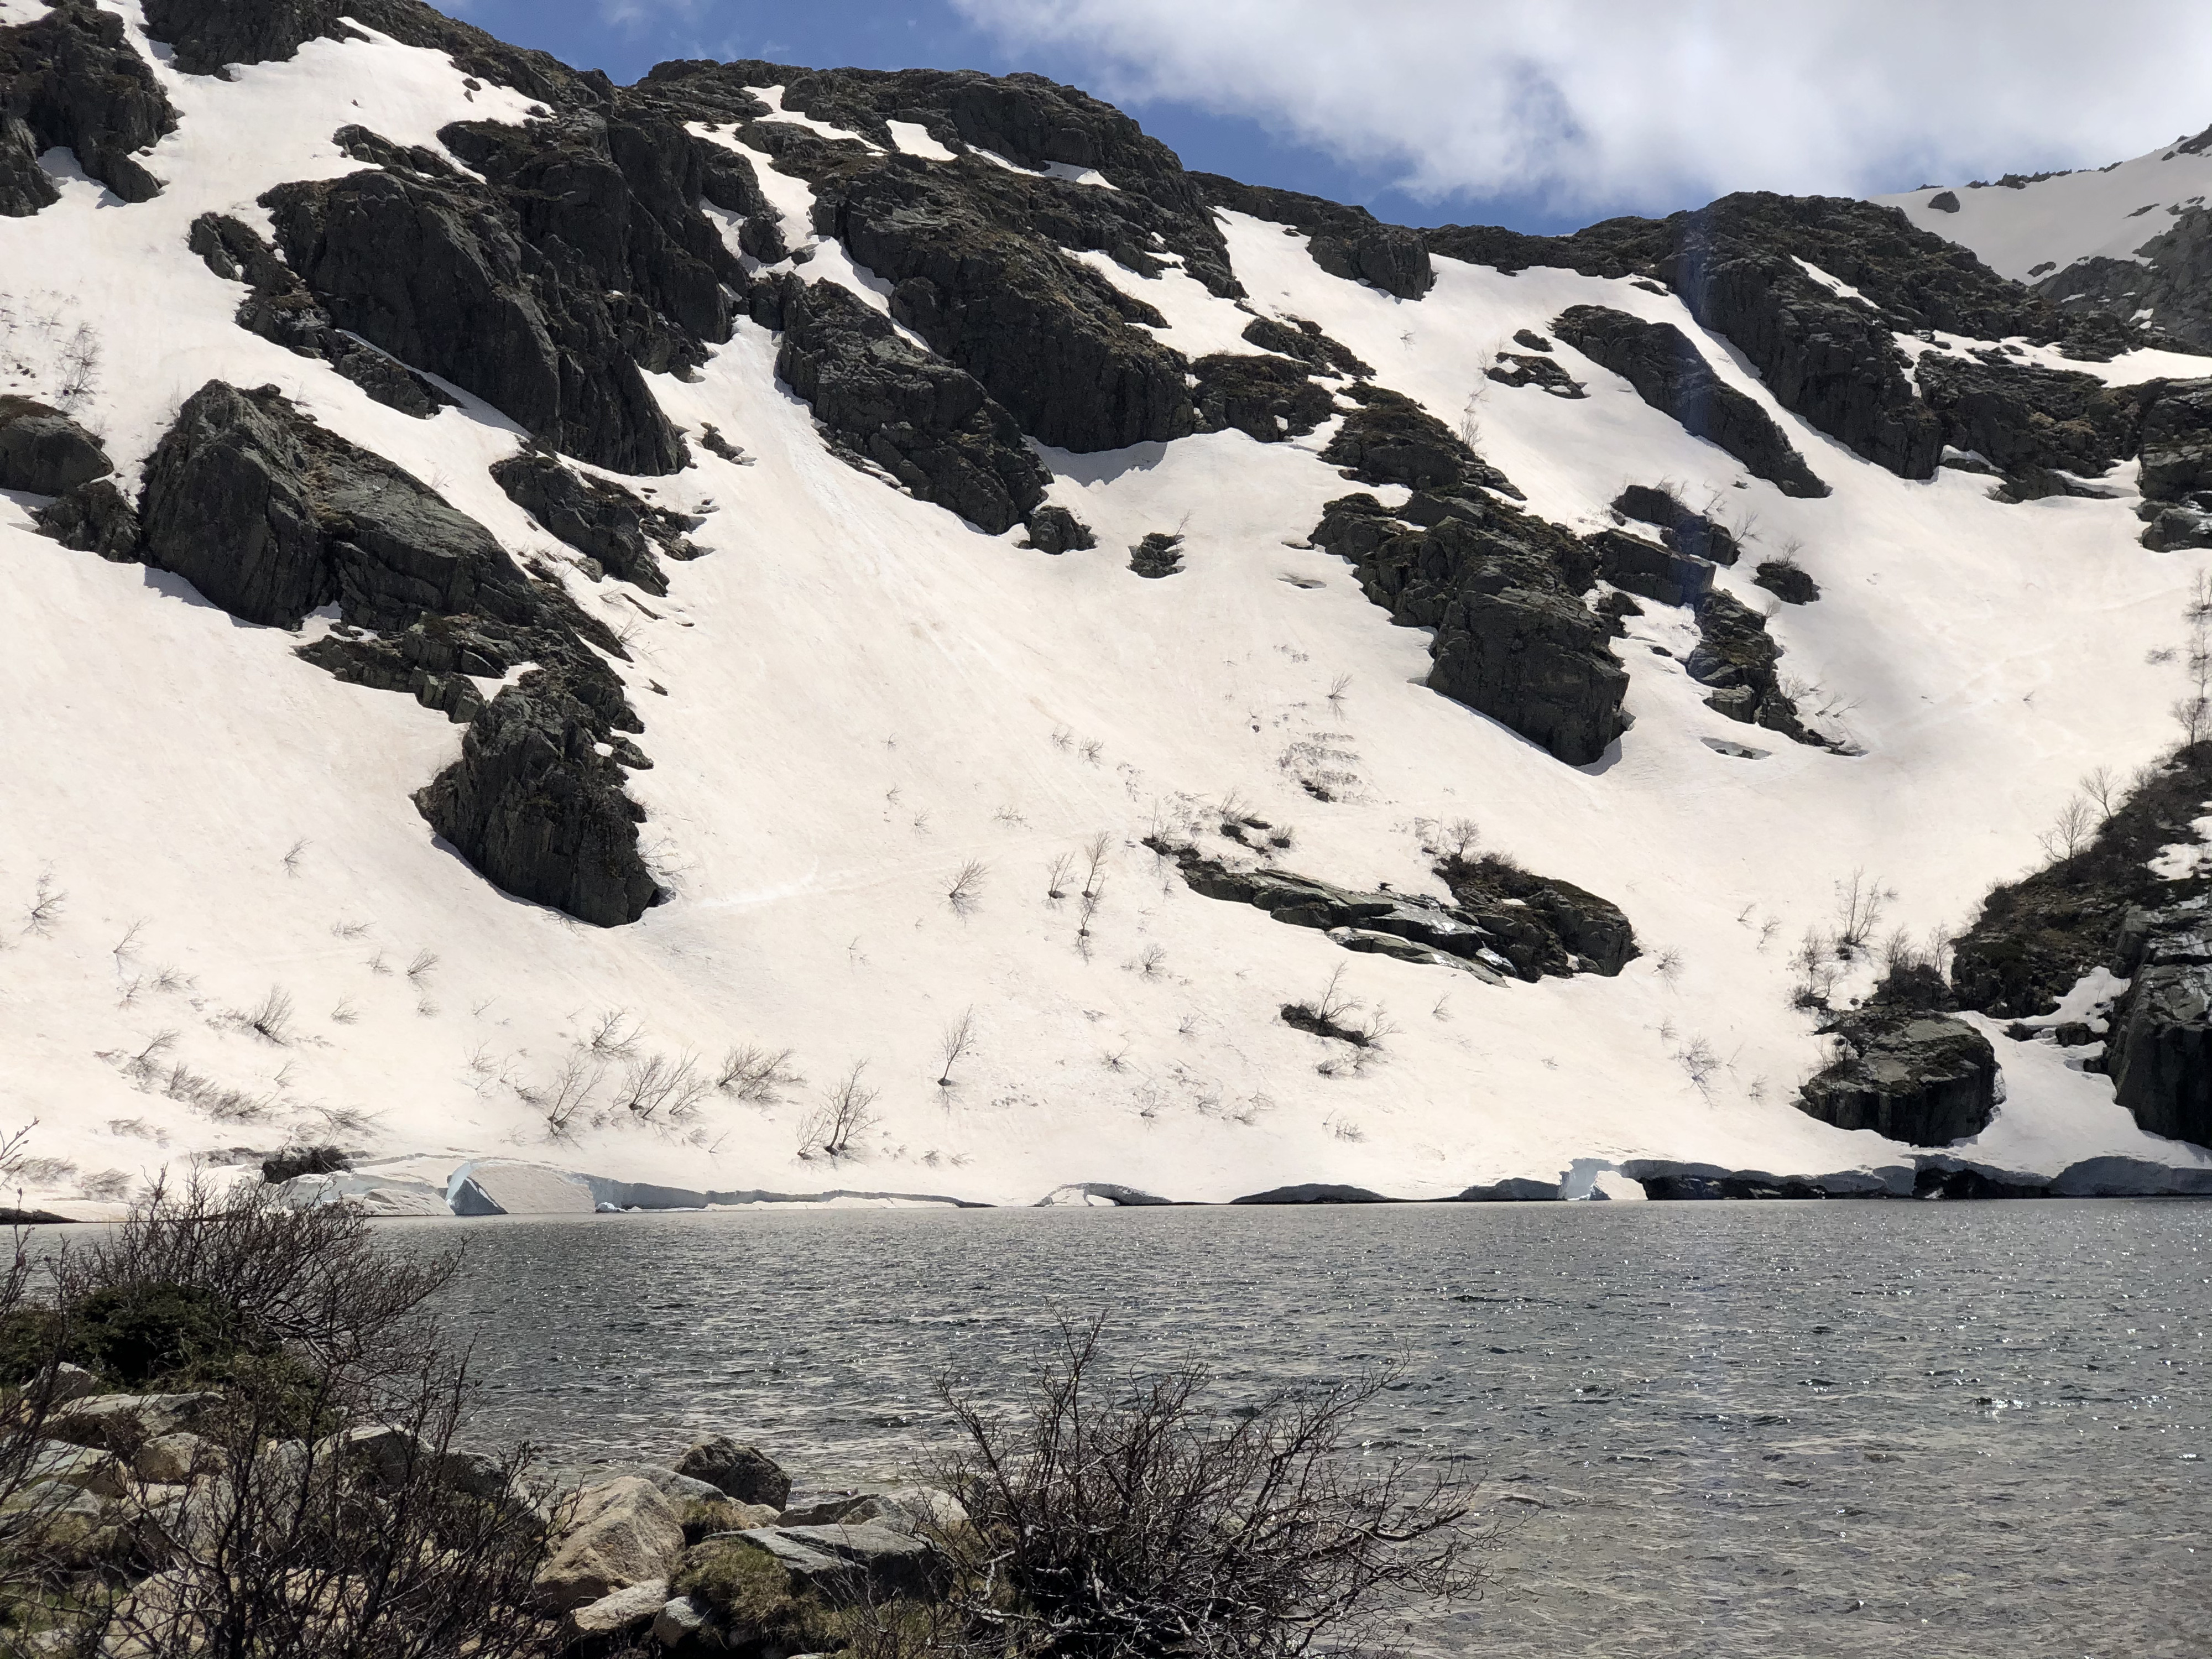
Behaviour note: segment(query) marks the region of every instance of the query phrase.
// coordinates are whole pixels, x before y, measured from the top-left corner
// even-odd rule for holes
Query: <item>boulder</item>
[[[722,1632],[713,1602],[704,1595],[690,1594],[665,1600],[654,1616],[651,1626],[651,1637],[660,1648],[687,1655],[726,1650],[728,1644],[721,1639]]]
[[[1052,556],[1095,547],[1096,538],[1093,532],[1067,508],[1046,503],[1031,509],[1025,522],[1030,538],[1028,546]]]
[[[1180,574],[1183,568],[1182,537],[1179,534],[1157,532],[1146,534],[1139,543],[1130,545],[1128,568],[1142,578],[1156,580]]]
[[[728,1534],[714,1541],[725,1551],[755,1551],[782,1567],[796,1590],[811,1591],[829,1601],[898,1595],[926,1595],[943,1585],[943,1559],[931,1545],[910,1533],[874,1520],[809,1526],[775,1526]]]
[[[670,1599],[668,1579],[658,1577],[618,1589],[597,1600],[570,1608],[563,1619],[564,1634],[577,1643],[618,1644],[622,1638],[641,1634],[652,1627]]]
[[[645,1479],[679,1508],[691,1501],[728,1501],[726,1493],[709,1482],[676,1472],[672,1469],[646,1463],[619,1465],[605,1472],[605,1478],[629,1477]]]
[[[128,1472],[125,1465],[112,1453],[62,1441],[45,1440],[34,1443],[22,1470],[21,1484],[27,1487],[50,1483],[93,1493],[96,1497],[112,1498],[122,1496],[128,1487]]]
[[[195,1476],[210,1472],[219,1466],[221,1449],[194,1433],[180,1431],[149,1439],[138,1448],[132,1460],[132,1472],[142,1480],[167,1485],[188,1484]]]
[[[540,1595],[547,1606],[562,1613],[599,1601],[617,1591],[668,1577],[684,1547],[681,1524],[671,1503],[648,1481],[626,1476],[580,1492],[567,1532],[535,1581]]]
[[[40,531],[70,548],[94,552],[111,562],[134,562],[138,560],[139,522],[135,507],[110,478],[101,477],[71,489],[47,504],[33,510],[33,517]]]
[[[68,416],[36,400],[13,395],[0,395],[0,488],[57,497],[111,473],[112,466],[99,440]]]
[[[53,1406],[81,1399],[101,1391],[101,1383],[94,1374],[83,1367],[64,1361],[55,1364],[48,1376],[46,1398]]]
[[[1719,380],[1692,341],[1672,324],[1648,322],[1628,313],[1598,306],[1578,304],[1553,319],[1551,329],[1559,338],[1628,380],[1646,404],[1678,421],[1692,436],[1708,439],[1742,463],[1749,471],[1774,483],[1785,495],[1821,497],[1830,492],[1758,401]]]
[[[751,1446],[740,1444],[726,1436],[716,1436],[692,1445],[676,1465],[678,1474],[705,1482],[742,1504],[763,1504],[781,1510],[791,1492],[791,1480],[772,1459]]]
[[[1820,589],[1813,577],[1791,560],[1769,560],[1761,562],[1757,567],[1753,579],[1755,585],[1774,594],[1784,602],[1791,605],[1802,605],[1816,601],[1820,596]]]
[[[1688,508],[1670,489],[1631,484],[1611,502],[1614,512],[1659,528],[1662,539],[1669,549],[1723,566],[1734,566],[1741,552],[1735,532],[1705,514]]]
[[[654,595],[665,595],[669,583],[655,556],[657,550],[683,560],[699,551],[682,535],[689,522],[647,503],[618,486],[579,473],[543,451],[527,449],[494,465],[489,472],[509,498],[533,516],[548,532],[599,564],[604,570]]]
[[[49,1438],[128,1454],[151,1440],[200,1426],[222,1407],[224,1396],[214,1391],[139,1395],[91,1395],[68,1402],[51,1413],[45,1431]]]
[[[1838,1056],[1802,1086],[1797,1104],[1806,1114],[1844,1129],[1871,1129],[1889,1139],[1919,1146],[1946,1146],[1978,1133],[1995,1115],[1997,1068],[1993,1049],[1985,1037],[1967,1023],[1950,1016],[1873,1006],[1841,1016],[1828,1028],[1838,1042]]]

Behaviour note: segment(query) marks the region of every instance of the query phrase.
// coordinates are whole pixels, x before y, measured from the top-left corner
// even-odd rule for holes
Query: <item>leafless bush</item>
[[[979,908],[981,892],[988,876],[988,866],[980,860],[969,858],[960,866],[946,894],[947,902],[957,915],[964,918]]]
[[[64,413],[75,414],[93,395],[97,385],[100,357],[99,340],[88,324],[80,322],[59,353],[56,404]]]
[[[333,1023],[343,1024],[350,1024],[356,1023],[360,1016],[358,1007],[350,998],[342,996],[331,1010],[329,1017]]]
[[[1350,673],[1341,673],[1335,677],[1332,683],[1327,699],[1332,705],[1340,705],[1345,699],[1352,683],[1353,678]]]
[[[1875,934],[1887,906],[1896,899],[1896,892],[1867,876],[1863,870],[1855,870],[1847,881],[1836,883],[1837,926],[1833,945],[1838,954],[1863,949]]]
[[[2062,808],[2051,828],[2039,834],[2038,840],[2047,860],[2057,862],[2075,857],[2091,845],[2102,823],[2096,801],[2085,795],[2075,795]]]
[[[1791,1000],[1793,1006],[1804,1011],[1825,1010],[1841,971],[1835,942],[1816,928],[1808,928],[1789,962],[1795,978]]]
[[[1670,948],[1661,952],[1655,959],[1654,964],[1656,972],[1671,985],[1678,981],[1683,966],[1682,957],[1679,950]]]
[[[1085,843],[1082,850],[1085,862],[1085,874],[1082,891],[1086,897],[1092,896],[1096,890],[1103,889],[1103,865],[1113,845],[1111,834],[1101,832]]]
[[[550,1134],[557,1140],[568,1137],[578,1115],[587,1111],[605,1074],[606,1063],[585,1047],[573,1047],[544,1085],[531,1087],[515,1085],[518,1095],[544,1118]]]
[[[1304,1392],[1282,1389],[1224,1410],[1206,1403],[1212,1379],[1198,1365],[1129,1376],[1109,1374],[1097,1324],[1063,1328],[1060,1352],[1042,1370],[1034,1406],[1012,1421],[995,1416],[948,1382],[939,1389],[961,1436],[935,1477],[961,1499],[974,1525],[943,1539],[955,1567],[951,1601],[996,1652],[1117,1658],[1170,1652],[1200,1659],[1364,1652],[1410,1598],[1445,1601],[1478,1590],[1471,1555],[1487,1540],[1470,1528],[1472,1485],[1458,1463],[1425,1471],[1401,1460],[1357,1455],[1356,1419],[1395,1378],[1385,1370]]]
[[[603,1013],[593,1024],[585,1042],[592,1054],[606,1060],[626,1060],[635,1056],[642,1029],[641,1024],[632,1019],[626,1010],[616,1009]]]
[[[1708,1041],[1701,1036],[1692,1038],[1675,1055],[1690,1081],[1701,1095],[1710,1098],[1711,1080],[1723,1067],[1723,1061]]]
[[[295,841],[283,854],[281,862],[288,877],[297,878],[303,854],[311,843],[307,838],[302,837]]]
[[[849,1155],[853,1140],[873,1129],[878,1120],[872,1107],[880,1092],[861,1083],[868,1061],[856,1061],[835,1088],[826,1091],[824,1102],[803,1117],[799,1132],[799,1156],[807,1158],[818,1153],[833,1159]]]
[[[952,1083],[951,1073],[956,1064],[972,1052],[975,1045],[974,1010],[970,1007],[963,1012],[958,1018],[948,1025],[942,1035],[938,1050],[940,1064],[939,1086],[950,1088]]]
[[[407,978],[419,986],[425,982],[440,964],[440,958],[436,953],[424,949],[417,951],[411,959],[406,970]]]
[[[394,971],[386,961],[382,951],[379,949],[365,964],[373,974],[387,977]]]
[[[259,1004],[248,1010],[235,1011],[228,1017],[240,1030],[250,1031],[274,1046],[286,1047],[291,1040],[291,1023],[294,1013],[294,1000],[282,987],[272,987]]]
[[[1136,963],[1137,969],[1142,976],[1147,979],[1157,978],[1164,968],[1167,955],[1164,947],[1156,943],[1146,945],[1140,952]]]
[[[758,1105],[776,1103],[782,1090],[798,1086],[805,1080],[790,1066],[793,1051],[788,1048],[772,1052],[750,1044],[734,1047],[726,1053],[714,1085],[748,1103]]]
[[[1079,751],[1082,759],[1094,764],[1099,763],[1103,757],[1103,744],[1102,740],[1090,739],[1081,743]]]
[[[1055,856],[1048,867],[1047,896],[1048,902],[1057,903],[1066,896],[1065,887],[1073,866],[1073,855],[1062,853]]]
[[[700,1073],[695,1057],[687,1053],[673,1059],[657,1054],[630,1061],[615,1096],[615,1106],[641,1121],[681,1121],[696,1109],[699,1102],[715,1085]]]
[[[32,903],[27,908],[24,932],[47,936],[60,918],[66,905],[69,894],[55,882],[52,871],[41,872],[35,881]]]
[[[341,918],[332,924],[331,930],[333,936],[346,940],[356,940],[366,935],[369,927],[369,923],[344,918]]]
[[[2127,792],[2124,783],[2109,767],[2100,765],[2081,778],[2080,787],[2083,795],[2095,810],[2098,829],[2101,830],[2111,820],[2118,804],[2124,799]]]

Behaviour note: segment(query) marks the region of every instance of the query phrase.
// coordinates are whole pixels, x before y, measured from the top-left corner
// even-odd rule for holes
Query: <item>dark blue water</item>
[[[537,1437],[565,1465],[673,1453],[709,1430],[756,1440],[807,1484],[848,1484],[894,1473],[941,1430],[932,1382],[951,1372],[984,1396],[1017,1401],[1061,1316],[1105,1315],[1113,1357],[1129,1364],[1203,1359],[1225,1405],[1285,1382],[1395,1363],[1403,1375],[1363,1421],[1367,1451],[1480,1457],[1490,1515],[1510,1523],[1481,1605],[1428,1623],[1423,1646],[1451,1654],[1786,1659],[1908,1652],[1948,1659],[2203,1659],[2212,1637],[2212,1204],[2145,1202],[1611,1205],[1016,1212],[759,1212],[467,1224],[471,1260],[447,1310],[473,1336],[488,1388],[483,1429]]]

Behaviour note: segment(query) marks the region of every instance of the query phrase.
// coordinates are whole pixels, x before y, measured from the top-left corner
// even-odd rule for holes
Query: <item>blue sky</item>
[[[1024,70],[1096,91],[1107,83],[1097,58],[1079,49],[1048,45],[1012,46],[943,4],[868,3],[866,0],[806,0],[798,4],[750,0],[696,0],[690,4],[602,3],[600,0],[445,0],[446,9],[511,43],[543,49],[577,68],[600,68],[621,83],[635,80],[656,63],[674,58],[757,58],[810,66],[979,68],[997,74]],[[1539,198],[1516,194],[1424,200],[1392,185],[1393,169],[1353,166],[1318,148],[1274,137],[1256,118],[1208,112],[1187,102],[1123,96],[1112,99],[1192,167],[1366,206],[1383,220],[1403,223],[1480,222],[1547,234],[1573,230],[1605,213],[1553,209]],[[1620,202],[1609,211],[1663,213],[1708,199],[1700,194]]]

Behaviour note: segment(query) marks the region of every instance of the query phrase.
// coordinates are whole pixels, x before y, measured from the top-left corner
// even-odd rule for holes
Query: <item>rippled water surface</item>
[[[848,1484],[893,1471],[938,1430],[931,1381],[950,1370],[987,1395],[1016,1399],[1061,1314],[1105,1313],[1115,1358],[1129,1363],[1202,1358],[1217,1370],[1224,1404],[1288,1380],[1340,1377],[1381,1358],[1404,1370],[1364,1423],[1372,1448],[1481,1456],[1489,1512],[1512,1522],[1481,1605],[1433,1624],[1423,1645],[1448,1654],[1785,1659],[1907,1652],[1954,1659],[2202,1659],[2212,1645],[2212,1204],[2131,1203],[1541,1205],[1319,1209],[738,1212],[469,1224],[469,1264],[448,1304],[489,1378],[486,1429],[538,1438],[564,1463],[674,1454],[702,1430],[757,1439],[806,1485]]]

